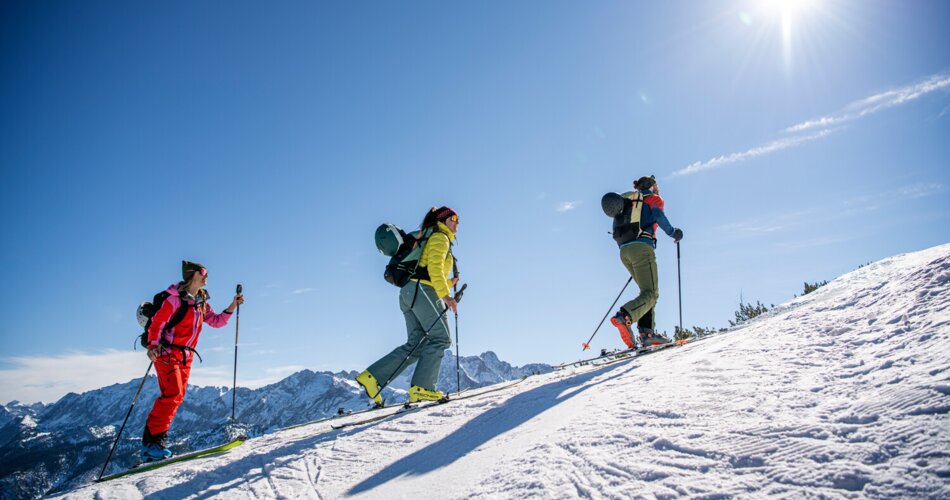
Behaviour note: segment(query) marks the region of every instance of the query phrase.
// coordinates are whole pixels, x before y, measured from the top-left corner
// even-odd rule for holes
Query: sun
[[[773,22],[778,21],[781,26],[783,53],[786,69],[790,69],[792,60],[793,31],[802,17],[816,9],[817,0],[758,0],[757,4],[760,15],[765,19]]]
[[[813,7],[817,3],[816,0],[759,0],[759,5],[763,12],[768,15],[779,15],[783,17],[793,17],[798,13],[807,11]]]

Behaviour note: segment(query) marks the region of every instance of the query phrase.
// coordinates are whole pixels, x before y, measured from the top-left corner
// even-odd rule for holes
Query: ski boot
[[[381,390],[376,379],[368,370],[364,370],[364,372],[360,373],[354,380],[363,387],[367,396],[374,400],[376,407],[381,407],[383,404],[383,399],[381,395]]]
[[[632,321],[629,315],[621,308],[615,316],[611,318],[611,322],[619,331],[622,340],[629,349],[632,349],[636,347],[633,337],[633,330],[631,329]]]
[[[442,401],[447,400],[446,396],[440,391],[431,390],[423,388],[422,387],[413,385],[409,391],[409,403],[414,403],[422,401]]]
[[[143,461],[148,462],[160,461],[168,458],[172,456],[172,452],[163,446],[157,443],[150,443],[142,446],[141,455]]]
[[[640,330],[639,335],[642,347],[649,347],[655,345],[669,344],[671,340],[663,335],[658,333],[651,329],[645,328]]]

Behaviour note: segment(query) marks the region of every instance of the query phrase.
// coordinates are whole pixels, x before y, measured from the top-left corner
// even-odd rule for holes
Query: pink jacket
[[[186,299],[185,305],[188,309],[181,321],[170,330],[166,332],[166,325],[181,305],[182,299],[179,293],[177,284],[173,284],[166,289],[169,295],[152,319],[148,332],[148,347],[159,347],[159,339],[163,338],[170,343],[195,348],[202,328],[202,324],[206,323],[215,328],[224,327],[229,321],[231,314],[226,312],[216,314],[209,303],[203,302],[196,308],[194,300]],[[189,358],[192,353],[188,353]]]

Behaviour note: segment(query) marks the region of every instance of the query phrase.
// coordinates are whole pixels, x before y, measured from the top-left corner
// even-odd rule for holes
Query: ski
[[[636,356],[637,352],[637,349],[627,349],[604,354],[600,356],[578,360],[572,362],[568,362],[553,366],[554,371],[569,367],[579,367],[594,364],[598,362],[616,360]]]
[[[234,448],[244,443],[248,438],[244,435],[239,437],[225,444],[207,449],[195,451],[178,456],[174,456],[164,460],[149,462],[144,462],[127,470],[101,478],[95,482],[103,482],[134,474],[148,471],[163,467],[171,464],[225,453]]]
[[[600,366],[626,359],[633,358],[668,348],[687,344],[693,342],[689,340],[677,340],[672,342],[663,344],[656,344],[644,347],[628,349],[605,354],[595,357],[560,364],[553,366],[554,370],[559,370],[571,367],[575,368],[585,366]]]
[[[277,432],[285,431],[326,422],[340,419],[356,415],[388,409],[403,407],[406,403],[392,403],[379,406],[373,406],[364,409],[352,411],[343,411],[342,407],[337,414],[311,421],[292,425],[278,429]],[[466,388],[456,394],[466,393],[472,388]]]
[[[347,411],[315,420],[292,425],[278,429],[277,432],[280,432],[317,424],[352,416],[392,408],[401,407],[402,403],[390,404],[379,406],[374,406],[360,410],[352,411]]]
[[[528,378],[528,375],[522,378],[513,382],[492,387],[486,390],[459,395],[445,400],[426,402],[401,404],[399,409],[394,412],[383,414],[360,420],[331,425],[332,429],[336,430],[364,425],[384,420],[390,417],[450,403],[449,402],[467,399],[507,389],[519,384]]]

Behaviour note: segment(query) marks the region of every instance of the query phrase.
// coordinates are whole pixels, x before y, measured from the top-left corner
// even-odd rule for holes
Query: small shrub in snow
[[[827,284],[828,284],[828,280],[819,282],[812,283],[804,282],[804,290],[803,295],[806,295],[810,293]]]
[[[740,301],[739,306],[739,310],[735,312],[735,321],[729,320],[730,326],[735,326],[748,320],[758,316],[768,311],[769,307],[764,305],[758,301],[754,305],[750,303],[749,304],[745,304]],[[773,303],[770,307],[774,307]]]

